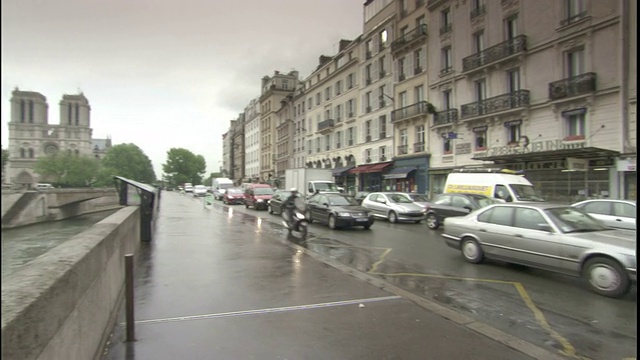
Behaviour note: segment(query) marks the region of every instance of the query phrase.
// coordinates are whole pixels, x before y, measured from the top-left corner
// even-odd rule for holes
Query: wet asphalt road
[[[245,207],[223,207],[218,203],[212,208],[205,208],[200,200],[167,191],[162,197],[153,242],[144,244],[136,260],[135,288],[136,342],[125,343],[124,310],[120,315],[104,354],[104,359],[529,359],[532,358],[478,332],[492,333],[476,321],[465,325],[445,318],[403,297],[326,264],[303,248],[289,245],[297,239],[289,236],[277,222],[277,217],[261,219],[267,213],[261,212],[259,217],[243,214]],[[380,258],[363,256],[361,266],[371,266],[371,261]],[[328,262],[338,258],[329,251],[323,251],[329,253]],[[311,231],[322,231],[320,226]],[[354,255],[355,262],[361,255]]]

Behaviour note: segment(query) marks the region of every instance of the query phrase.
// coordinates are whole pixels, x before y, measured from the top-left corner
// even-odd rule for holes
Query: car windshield
[[[426,195],[420,194],[409,194],[409,197],[415,202],[429,202],[429,200]]]
[[[233,184],[219,184],[219,189],[228,189],[233,187],[235,185]]]
[[[242,194],[244,190],[235,188],[231,188],[227,190],[227,193],[230,194]]]
[[[545,212],[559,229],[564,233],[588,232],[608,230],[610,228],[605,227],[597,220],[580,210],[573,207],[562,207],[560,208],[554,208],[546,209]]]
[[[390,202],[395,203],[413,203],[414,201],[408,195],[404,194],[391,194],[387,196]]]
[[[338,192],[339,190],[336,184],[332,183],[328,183],[319,182],[315,183],[315,189],[321,191],[333,191]]]
[[[271,195],[273,194],[273,190],[272,188],[268,188],[264,187],[266,188],[255,188],[254,191],[255,195]]]
[[[528,185],[514,184],[509,185],[519,201],[529,201],[544,202],[543,198],[532,186]]]
[[[331,196],[329,198],[328,196],[329,203],[330,205],[337,206],[339,206],[358,205],[358,203],[353,196]]]
[[[291,194],[291,192],[289,191],[279,191],[278,194],[279,198],[284,199],[288,199]]]

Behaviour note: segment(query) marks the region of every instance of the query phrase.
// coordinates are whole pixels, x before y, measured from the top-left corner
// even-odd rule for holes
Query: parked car
[[[367,191],[359,191],[361,192],[357,192],[354,197],[355,199],[358,203],[360,206],[362,203],[362,202],[367,195],[371,193]]]
[[[425,219],[426,209],[412,201],[405,193],[397,192],[371,192],[362,202],[362,206],[370,210],[375,217],[387,219],[392,223],[403,221],[409,221],[419,223]]]
[[[232,205],[235,204],[243,204],[244,202],[244,190],[240,188],[228,188],[223,195],[223,199],[222,199],[224,204]]]
[[[276,190],[268,202],[268,210],[269,214],[282,214],[283,205],[287,198],[291,195],[291,191],[285,190]]]
[[[51,185],[52,184],[47,183],[37,183],[35,187],[36,190],[41,191],[50,190],[55,188]]]
[[[442,224],[445,218],[449,217],[466,215],[471,212],[493,204],[502,202],[483,195],[473,194],[451,193],[437,195],[434,199],[427,211],[426,216],[426,223],[429,228],[435,230]]]
[[[245,190],[244,199],[244,203],[246,208],[252,207],[257,210],[261,209],[266,210],[267,208],[268,200],[270,200],[274,192],[273,188],[267,184],[250,184]]]
[[[406,195],[415,203],[416,203],[426,209],[428,209],[431,203],[431,202],[427,196],[423,194],[413,193],[407,193]]]
[[[452,217],[444,219],[444,231],[442,235],[449,246],[460,251],[465,260],[471,263],[481,263],[485,258],[496,259],[584,278],[593,292],[610,297],[621,297],[627,293],[632,283],[636,283],[636,241],[634,232],[613,229],[605,226],[599,221],[581,210],[571,206],[546,203],[512,203],[510,204],[494,204],[462,217]]]
[[[207,195],[207,190],[206,186],[202,185],[195,185],[193,188],[193,189],[192,193],[194,197],[202,197]]]
[[[361,226],[365,229],[369,229],[374,222],[374,218],[370,211],[359,205],[353,196],[345,194],[338,194],[328,193],[326,194],[318,194],[314,195],[307,200],[307,211],[306,216],[310,223],[316,221],[327,224],[330,229],[335,229],[343,227],[348,227]]]
[[[603,222],[606,226],[630,230],[636,230],[636,201],[628,200],[602,199],[592,199],[579,202],[572,205],[573,206],[580,209],[589,214],[593,217]]]

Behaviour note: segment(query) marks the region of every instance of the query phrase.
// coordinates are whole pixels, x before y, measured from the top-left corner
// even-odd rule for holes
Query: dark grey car
[[[501,201],[482,195],[474,194],[452,193],[438,194],[433,200],[427,210],[426,217],[427,226],[431,229],[435,230],[442,224],[445,218],[456,216],[464,216],[471,212],[493,204],[500,203]]]

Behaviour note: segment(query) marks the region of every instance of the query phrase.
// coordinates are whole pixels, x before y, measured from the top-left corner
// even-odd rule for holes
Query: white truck
[[[332,169],[312,168],[295,168],[293,169],[286,169],[285,174],[285,182],[286,190],[293,188],[297,188],[300,193],[307,197],[311,196],[317,192],[324,193],[340,193],[340,190],[333,180]]]
[[[231,179],[227,178],[215,178],[212,182],[212,191],[213,195],[216,200],[222,200],[224,195],[226,191],[226,189],[234,187],[234,183]]]

